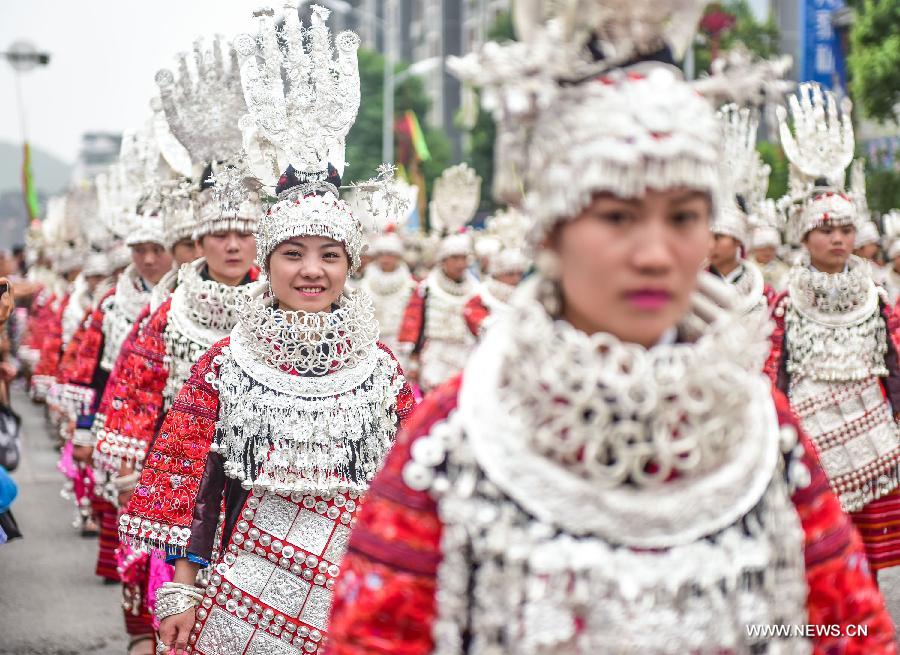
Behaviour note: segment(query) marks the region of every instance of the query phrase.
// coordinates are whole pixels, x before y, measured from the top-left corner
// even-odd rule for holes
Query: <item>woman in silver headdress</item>
[[[257,261],[270,283],[236,302],[237,322],[229,337],[217,343],[200,359],[173,404],[147,456],[141,477],[120,523],[120,535],[129,543],[165,549],[175,568],[175,579],[157,590],[155,613],[161,622],[159,651],[180,653],[187,648],[207,655],[248,652],[317,653],[326,637],[332,591],[349,533],[363,496],[415,401],[392,353],[379,342],[371,299],[362,291],[347,291],[346,280],[359,266],[364,244],[362,226],[339,197],[340,177],[328,161],[343,161],[343,144],[359,105],[359,83],[355,54],[359,40],[347,32],[337,36],[338,61],[330,61],[331,40],[324,22],[328,11],[315,7],[310,29],[301,31],[296,11],[288,7],[278,42],[272,11],[260,11],[260,39],[239,37],[237,44],[249,114],[243,121],[249,140],[257,139],[260,150],[281,148],[288,165],[275,186],[278,199],[256,230]],[[313,67],[290,79],[310,91],[303,107],[293,105],[293,130],[271,129],[272,81],[265,76],[296,63],[297,49],[309,45]],[[265,174],[273,160],[254,159],[252,148],[248,155],[255,172]],[[193,584],[202,567],[212,567],[205,592]],[[322,66],[339,68],[340,75],[317,69]],[[258,53],[268,65],[256,68]],[[220,548],[213,547],[218,527]],[[284,90],[293,99],[297,88]]]
[[[768,349],[766,316],[745,313],[733,290],[703,271],[718,183],[719,132],[713,108],[667,64],[663,29],[696,24],[696,13],[674,4],[559,2],[556,19],[544,24],[525,12],[543,3],[520,3],[517,19],[522,40],[506,47],[488,46],[479,60],[463,60],[462,73],[482,85],[500,120],[497,149],[500,190],[516,188],[506,173],[520,173],[524,213],[531,221],[539,273],[517,292],[510,315],[489,328],[462,375],[426,398],[372,486],[343,564],[330,625],[331,654],[519,653],[528,655],[618,653],[806,653],[845,649],[847,631],[866,626],[852,647],[862,653],[894,653],[892,625],[865,562],[858,534],[844,515],[782,394],[774,393],[761,371]],[[803,632],[806,624],[834,624],[829,631]]]

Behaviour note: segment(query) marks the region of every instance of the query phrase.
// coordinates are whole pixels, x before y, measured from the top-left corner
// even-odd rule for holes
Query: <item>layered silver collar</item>
[[[207,260],[201,258],[193,262],[182,265],[178,273],[178,285],[172,296],[169,320],[174,321],[181,332],[193,340],[208,347],[228,335],[238,321],[237,300],[248,293],[247,285],[229,286],[210,279],[204,279],[202,274]]]
[[[439,266],[430,272],[427,278],[427,283],[432,290],[439,292],[451,297],[460,298],[464,298],[470,296],[475,289],[475,283],[469,275],[465,274],[462,281],[457,282],[446,275]]]
[[[401,263],[393,272],[385,272],[376,266],[369,266],[366,270],[364,278],[364,283],[367,290],[374,295],[379,296],[390,296],[399,293],[408,291],[414,284],[409,268],[405,263]]]
[[[272,298],[266,294],[264,288],[259,288],[239,297],[236,304],[238,318],[233,333],[251,358],[278,371],[295,373],[302,376],[321,376],[354,366],[371,354],[377,340],[378,330],[371,298],[361,290],[345,291],[338,301],[338,306],[334,311],[313,313],[284,311],[274,306]]]
[[[703,272],[691,314],[685,319],[685,331],[701,334],[694,342],[662,345],[649,349],[622,342],[606,332],[588,336],[562,320],[553,320],[535,297],[539,279],[526,282],[514,299],[514,310],[489,333],[466,367],[458,411],[478,462],[493,482],[534,516],[574,534],[592,534],[633,547],[671,547],[721,530],[756,504],[773,477],[778,453],[778,430],[768,385],[760,372],[768,350],[768,321],[763,317],[741,315],[733,289]]]
[[[868,318],[877,307],[878,301],[878,292],[872,279],[870,265],[860,257],[850,256],[846,272],[831,274],[818,271],[810,267],[809,254],[804,254],[800,261],[791,270],[788,287],[792,305],[794,309],[809,319],[826,325],[837,326],[858,323]]]

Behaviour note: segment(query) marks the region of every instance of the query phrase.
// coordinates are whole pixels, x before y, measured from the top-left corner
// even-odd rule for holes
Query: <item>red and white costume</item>
[[[187,559],[209,567],[209,583],[203,595],[191,586],[165,582],[156,592],[155,611],[160,621],[196,607],[196,622],[189,641],[193,651],[207,655],[253,652],[296,654],[318,652],[325,638],[333,588],[351,527],[368,487],[415,402],[397,362],[387,348],[379,344],[371,299],[359,290],[344,292],[329,310],[316,313],[284,310],[264,287],[236,299],[236,323],[229,336],[215,344],[199,360],[173,402],[146,457],[140,479],[119,524],[122,540],[132,545],[166,550],[169,560]],[[307,109],[296,119],[306,121],[307,131],[295,130],[296,147],[283,155],[292,165],[279,180],[268,159],[248,162],[259,179],[278,179],[278,200],[256,230],[257,263],[265,269],[274,250],[288,239],[306,236],[328,237],[343,244],[351,272],[358,270],[363,246],[362,226],[338,195],[339,175],[322,173],[329,147],[342,146],[359,106],[355,51],[359,40],[344,33],[337,38],[342,66],[340,80],[328,75],[318,78]],[[327,57],[331,47],[323,8],[314,6],[311,31],[302,34],[294,8],[285,9],[286,43],[261,53],[262,57],[281,57],[280,48],[308,42],[314,57]],[[255,68],[253,39],[244,44],[244,81],[250,115],[269,109],[272,66]],[[273,37],[275,21],[269,14],[260,22],[261,42]],[[247,139],[271,139],[276,135],[256,131],[261,125],[249,120]],[[341,134],[334,135],[336,113],[344,119]],[[310,141],[309,134],[327,137],[323,143]]]
[[[745,313],[732,288],[702,271],[682,321],[648,348],[599,330],[589,334],[568,323],[560,276],[551,251],[537,255],[538,271],[514,297],[512,313],[488,329],[461,376],[434,391],[416,414],[374,484],[352,537],[337,588],[329,639],[331,653],[582,655],[601,653],[896,653],[892,626],[863,554],[859,536],[828,488],[808,440],[762,372],[768,349],[769,322],[763,312]],[[455,65],[462,78],[479,84],[498,118],[495,192],[521,203],[533,244],[543,246],[585,212],[599,193],[641,201],[653,190],[689,189],[719,199],[720,130],[711,105],[670,65],[653,60],[675,34],[667,29],[697,22],[690,6],[634,1],[580,4],[577,22],[561,7],[516,5],[521,41],[489,45]],[[838,625],[839,635],[755,632],[751,626],[796,625]],[[664,219],[636,209],[634,216],[661,231]],[[866,638],[846,639],[857,624],[868,626]],[[614,235],[620,221],[608,221]],[[586,262],[563,262],[576,269]]]
[[[402,260],[403,254],[403,244],[397,233],[389,233],[373,240],[372,245],[368,251],[371,256],[376,257],[380,254],[391,254],[401,258],[397,268],[391,272],[382,271],[376,262],[372,262],[366,269],[359,286],[372,297],[375,309],[375,314],[379,327],[379,339],[399,356],[402,351],[398,337],[404,312],[417,285],[406,263]]]
[[[403,346],[405,352],[418,356],[420,364],[420,384],[424,390],[430,390],[462,370],[476,341],[465,323],[464,312],[466,304],[477,293],[478,283],[467,274],[460,282],[450,279],[438,265],[415,289],[404,312],[398,340]]]
[[[736,339],[748,320],[740,313],[693,342],[644,350],[603,335],[586,336],[531,305],[488,332],[463,375],[436,390],[419,409],[371,489],[342,566],[332,618],[329,652],[335,655],[470,653],[485,649],[510,653],[687,652],[741,653],[752,647],[762,652],[895,653],[892,624],[865,561],[859,536],[830,490],[809,443],[780,392],[773,394],[759,372],[766,345],[763,331],[751,342]],[[748,624],[867,626],[868,638],[819,637],[815,640],[749,638]],[[698,447],[720,422],[736,446],[719,464],[706,466],[684,439]],[[679,423],[678,457],[666,448],[657,451],[637,434],[659,420],[656,443],[676,427],[664,415]],[[602,394],[581,394],[576,407],[559,400],[578,396],[562,380],[584,389],[602,388]],[[705,392],[698,405],[687,399],[686,381]],[[665,380],[673,364],[682,372],[667,390]],[[617,417],[634,411],[644,418],[622,424]],[[632,389],[650,404],[637,407],[628,397]],[[628,360],[633,368],[623,376],[617,362]]]

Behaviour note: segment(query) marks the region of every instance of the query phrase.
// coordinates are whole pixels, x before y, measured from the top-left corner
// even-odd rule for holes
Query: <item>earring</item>
[[[542,249],[537,255],[535,261],[536,267],[544,279],[551,280],[558,280],[560,276],[560,263],[559,256],[553,251],[546,249]]]
[[[554,318],[558,317],[561,311],[561,302],[559,286],[556,282],[545,278],[541,278],[537,291],[537,296],[538,300],[550,316]]]

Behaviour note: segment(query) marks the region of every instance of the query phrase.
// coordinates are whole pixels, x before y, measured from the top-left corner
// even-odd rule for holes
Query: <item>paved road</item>
[[[125,655],[127,644],[120,605],[121,592],[118,586],[106,586],[93,573],[97,544],[96,539],[82,539],[71,526],[74,508],[72,501],[61,499],[62,476],[56,469],[57,455],[46,432],[42,410],[32,405],[22,393],[14,393],[13,401],[24,422],[24,450],[22,465],[13,475],[19,487],[19,495],[12,509],[25,538],[0,547],[0,655]]]
[[[60,497],[62,478],[56,469],[57,454],[48,438],[41,409],[32,405],[22,393],[14,393],[13,400],[24,421],[24,453],[22,465],[14,475],[21,491],[13,509],[25,538],[0,547],[0,655],[123,655],[127,650],[119,602],[120,592],[118,586],[105,586],[93,573],[96,551],[96,539],[81,539],[71,526],[73,503]],[[881,573],[880,582],[895,621],[900,620],[900,567]]]

